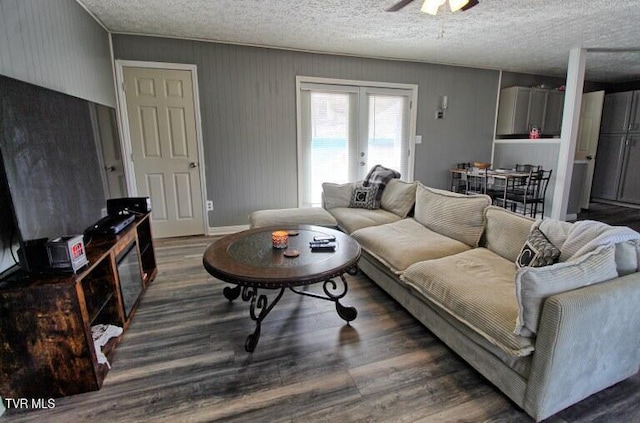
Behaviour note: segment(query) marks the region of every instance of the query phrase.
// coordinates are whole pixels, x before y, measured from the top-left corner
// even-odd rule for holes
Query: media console
[[[0,289],[0,396],[4,398],[48,398],[65,396],[100,389],[110,365],[99,363],[91,327],[99,325],[113,325],[127,330],[142,295],[157,273],[157,269],[150,225],[150,213],[136,218],[135,222],[116,236],[94,238],[86,248],[89,264],[76,274],[28,275],[18,277]],[[111,339],[100,349],[110,363],[120,338],[120,336]]]

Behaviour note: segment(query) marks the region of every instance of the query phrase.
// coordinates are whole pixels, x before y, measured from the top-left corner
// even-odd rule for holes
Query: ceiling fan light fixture
[[[452,12],[455,12],[461,9],[466,6],[469,2],[469,0],[449,0],[449,2],[450,8]]]
[[[425,0],[422,6],[421,11],[435,16],[440,6],[444,4],[447,0]]]

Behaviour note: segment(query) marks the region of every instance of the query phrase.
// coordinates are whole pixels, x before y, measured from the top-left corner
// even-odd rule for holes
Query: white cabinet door
[[[564,106],[564,91],[550,90],[548,94],[545,112],[545,118],[542,130],[543,135],[560,135],[561,131],[563,110]]]
[[[546,106],[547,102],[548,90],[532,88],[530,94],[528,113],[527,118],[526,133],[530,132],[532,128],[536,127],[540,130],[542,130],[544,123]]]
[[[502,135],[525,134],[529,132],[528,124],[529,106],[531,95],[531,89],[527,87],[509,87],[501,90],[496,131],[496,135]]]

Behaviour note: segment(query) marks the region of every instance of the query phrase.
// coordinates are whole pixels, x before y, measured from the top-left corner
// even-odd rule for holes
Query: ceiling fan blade
[[[394,12],[399,10],[403,8],[414,0],[400,0],[400,1],[386,9],[385,10],[385,11],[390,12]]]
[[[479,4],[479,1],[477,0],[470,0],[465,6],[461,8],[461,11],[466,11]]]

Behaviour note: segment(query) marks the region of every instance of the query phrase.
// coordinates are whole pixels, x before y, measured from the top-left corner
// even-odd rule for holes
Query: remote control
[[[327,244],[333,241],[326,239],[321,239],[315,240],[314,238],[314,241],[310,241],[310,244]]]
[[[334,251],[336,247],[336,243],[324,243],[310,242],[310,246],[313,252],[314,251]]]
[[[327,242],[331,241],[335,241],[335,236],[329,235],[323,235],[321,236],[314,236],[314,241],[327,241]]]

